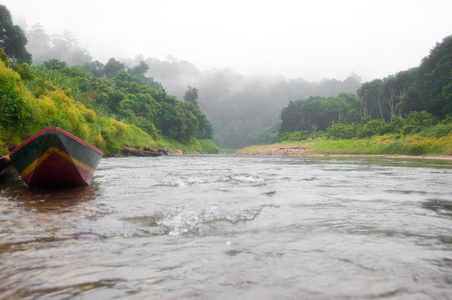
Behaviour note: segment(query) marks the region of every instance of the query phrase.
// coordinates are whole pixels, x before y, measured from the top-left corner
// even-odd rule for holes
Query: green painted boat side
[[[96,168],[103,154],[100,150],[80,139],[58,128],[50,127],[42,130],[25,141],[10,153],[10,157],[13,164],[19,173],[27,184],[34,181],[38,182],[37,177],[31,178],[35,176],[41,176],[50,180],[49,172],[55,173],[55,164],[66,165],[65,169],[60,171],[65,173],[72,172],[77,168],[81,174],[74,177],[74,181],[76,181],[75,177],[81,176],[87,179],[86,184],[89,184],[92,174]],[[58,182],[58,174],[54,174],[55,182]],[[74,166],[69,168],[68,162]],[[55,160],[56,154],[60,159]],[[91,173],[87,175],[86,172]]]
[[[46,135],[40,135],[28,143],[23,146],[19,151],[13,150],[10,155],[10,159],[12,160],[15,167],[20,174],[22,171],[34,162],[37,158],[41,156],[44,150],[45,146]]]

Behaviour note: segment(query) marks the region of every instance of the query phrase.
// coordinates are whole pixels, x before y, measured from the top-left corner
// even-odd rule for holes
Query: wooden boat
[[[26,140],[12,151],[9,156],[14,166],[17,170],[26,184],[33,187],[50,186],[56,187],[89,185],[94,172],[103,154],[102,151],[69,133],[61,129],[54,127],[49,127],[42,130]]]

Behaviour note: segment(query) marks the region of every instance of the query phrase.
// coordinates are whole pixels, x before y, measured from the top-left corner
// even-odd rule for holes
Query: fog
[[[14,0],[2,0],[11,12],[15,21],[23,20],[29,28],[39,22],[50,36],[68,31],[78,38],[81,45],[87,48],[93,58],[104,63],[111,57],[134,57],[138,54],[163,59],[168,55],[193,63],[203,71],[228,68],[245,75],[260,73],[278,74],[288,78],[302,78],[309,81],[319,81],[324,77],[344,80],[352,71],[360,75],[364,81],[380,78],[417,65],[435,43],[451,33],[452,25],[452,1],[448,0],[381,0],[377,1],[337,0],[304,1],[286,0],[277,1],[237,0],[220,1],[198,0],[188,1],[182,0],[160,1],[131,0],[126,2],[115,0],[104,1]]]
[[[259,142],[258,136],[261,131],[273,125],[279,121],[281,109],[288,105],[289,101],[306,98],[310,96],[335,96],[343,92],[355,93],[361,84],[361,78],[353,72],[343,80],[323,78],[320,82],[309,82],[303,79],[287,79],[281,75],[263,74],[243,75],[230,68],[218,69],[212,69],[208,71],[202,71],[195,65],[189,62],[172,57],[168,57],[162,60],[155,58],[146,58],[138,56],[134,59],[121,60],[129,66],[134,66],[144,61],[149,67],[146,75],[162,83],[167,92],[182,99],[190,84],[198,89],[199,103],[202,110],[214,126],[215,130],[215,141],[218,146],[229,148],[239,148]]]

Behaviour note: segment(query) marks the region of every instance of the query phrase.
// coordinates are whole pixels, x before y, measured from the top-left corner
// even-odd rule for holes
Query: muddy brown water
[[[297,158],[204,156],[168,156],[153,158],[110,158],[102,160],[90,187],[65,190],[31,190],[18,180],[0,185],[0,299],[452,299],[452,161],[369,158]]]

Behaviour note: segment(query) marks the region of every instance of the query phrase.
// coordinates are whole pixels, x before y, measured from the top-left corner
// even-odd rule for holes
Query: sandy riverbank
[[[374,154],[376,155],[368,154],[324,154],[312,153],[309,148],[303,147],[278,147],[280,148],[275,148],[265,149],[267,148],[258,149],[248,152],[240,152],[234,153],[231,155],[244,156],[264,156],[287,157],[370,157],[393,158],[418,159],[427,159],[448,160],[452,160],[452,156],[432,156],[422,155],[418,156],[402,155],[384,155]]]

